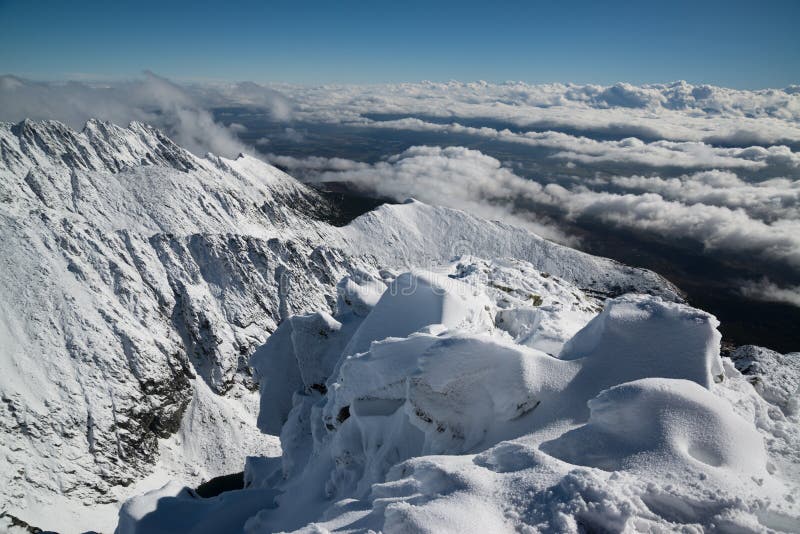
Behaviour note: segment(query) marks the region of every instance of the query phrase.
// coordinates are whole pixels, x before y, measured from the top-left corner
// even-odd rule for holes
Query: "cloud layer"
[[[276,162],[315,181],[348,181],[372,193],[400,200],[411,195],[428,202],[461,208],[486,217],[510,219],[556,239],[565,239],[535,219],[536,209],[523,211],[518,208],[522,204],[558,209],[568,219],[588,217],[622,228],[647,232],[663,238],[689,238],[699,242],[712,251],[744,253],[800,269],[800,180],[781,178],[755,183],[747,183],[730,171],[705,171],[668,179],[655,176],[621,176],[599,177],[568,187],[553,183],[544,184],[519,177],[494,158],[478,151],[457,147],[446,148],[424,146],[412,148],[373,165],[343,160],[275,158]]]
[[[457,123],[441,124],[429,122],[414,118],[377,121],[366,121],[362,125],[370,128],[417,132],[433,132],[444,135],[457,134],[501,142],[553,150],[551,158],[582,163],[588,165],[611,163],[637,168],[647,168],[670,167],[687,169],[718,168],[744,169],[757,173],[764,171],[777,172],[797,172],[800,167],[800,155],[786,146],[717,147],[701,141],[670,141],[664,140],[645,142],[635,137],[630,137],[619,140],[600,140],[553,131],[516,133],[507,129],[499,130],[489,127],[469,127]]]
[[[645,140],[704,141],[712,144],[738,146],[800,143],[800,87],[751,91],[736,90],[705,85],[695,86],[683,82],[637,86],[621,83],[610,86],[560,84],[531,85],[517,82],[500,84],[451,82],[368,86],[326,86],[311,88],[284,86],[302,106],[298,116],[314,121],[357,122],[376,117],[415,118],[435,118],[472,125],[468,121],[503,123],[516,130],[537,131],[550,130],[584,134],[593,137],[635,137]]]

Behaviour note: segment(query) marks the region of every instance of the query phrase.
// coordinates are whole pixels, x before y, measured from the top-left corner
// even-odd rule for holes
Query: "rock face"
[[[246,156],[231,162],[220,158],[199,159],[177,146],[157,130],[135,123],[126,128],[90,121],[83,132],[75,132],[56,122],[24,123],[0,126],[0,308],[0,391],[0,449],[10,468],[7,485],[0,489],[0,502],[20,511],[48,503],[48,494],[61,495],[86,504],[116,500],[109,488],[129,485],[152,469],[158,454],[158,440],[176,433],[192,396],[194,379],[203,380],[217,395],[253,389],[246,359],[286,315],[333,305],[336,282],[342,275],[370,264],[349,258],[339,249],[325,245],[324,226],[309,216],[327,208],[319,196],[280,171]]]
[[[126,128],[91,120],[80,133],[54,121],[17,123],[0,123],[0,454],[4,460],[0,504],[11,514],[40,527],[91,529],[86,508],[116,501],[165,458],[161,449],[167,439],[200,455],[194,467],[180,462],[158,466],[192,481],[241,469],[244,456],[274,448],[256,429],[249,357],[288,316],[318,310],[337,311],[337,282],[343,278],[381,282],[390,270],[427,258],[437,263],[468,252],[484,257],[523,257],[531,268],[595,293],[617,294],[632,290],[679,300],[677,290],[657,275],[555,245],[527,232],[451,210],[432,207],[416,202],[380,208],[339,229],[321,221],[335,209],[310,189],[275,168],[247,155],[231,160],[213,156],[195,157],[154,128],[135,122]],[[228,419],[235,437],[212,435],[213,419]],[[53,525],[41,524],[42,510],[63,510],[49,519]],[[214,443],[233,438],[222,457]],[[553,330],[555,342],[537,338],[543,348],[557,342],[561,334]],[[512,329],[516,311],[504,317]]]

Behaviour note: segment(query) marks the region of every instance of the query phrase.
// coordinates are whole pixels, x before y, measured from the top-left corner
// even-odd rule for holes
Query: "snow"
[[[488,305],[488,299],[476,298],[474,289],[456,280],[422,271],[412,271],[401,275],[394,280],[350,340],[344,351],[345,355],[356,354],[367,350],[371,342],[389,337],[405,337],[425,326],[432,325],[441,325],[445,328],[460,328],[467,329],[474,325],[488,325],[489,319],[485,309]]]
[[[153,534],[164,534],[176,531],[213,534],[218,532],[239,530],[251,515],[268,505],[277,492],[273,490],[263,490],[255,489],[226,492],[214,498],[200,500],[193,496],[190,491],[174,483],[170,483],[159,489],[147,493],[148,498],[129,502],[124,505],[120,512],[122,526],[116,531],[120,534],[132,534],[139,530],[127,529],[124,525],[137,523],[137,528]],[[158,512],[158,517],[170,517],[170,522],[156,521],[154,512]]]
[[[0,509],[39,527],[70,531],[113,530],[120,500],[174,477],[192,485],[214,476],[240,470],[247,454],[278,454],[276,439],[262,436],[255,425],[256,405],[247,359],[284,317],[334,305],[337,281],[352,271],[372,270],[371,263],[326,246],[319,232],[329,227],[303,215],[321,198],[280,171],[246,155],[235,161],[194,157],[154,129],[136,123],[124,128],[93,120],[79,133],[53,121],[24,123],[0,125],[0,392],[0,471],[7,482],[0,489]]]
[[[663,471],[666,465],[672,463],[671,470],[676,472],[699,467],[714,474],[712,467],[755,476],[766,476],[767,459],[762,438],[753,426],[732,411],[725,402],[694,382],[682,379],[647,378],[621,384],[605,390],[588,402],[590,416],[586,424],[561,436],[555,440],[544,443],[542,449],[556,457],[574,464],[596,467],[608,471],[617,471],[622,469],[655,472]]]
[[[337,337],[343,325],[323,311],[318,313],[301,316],[294,316],[283,322],[276,332],[268,339],[267,343],[256,351],[251,359],[251,364],[261,385],[261,403],[266,409],[261,410],[259,416],[259,426],[265,433],[279,434],[292,406],[292,397],[295,391],[323,386],[332,367],[329,348],[322,342],[325,338]]]
[[[719,351],[721,336],[717,329],[719,322],[710,314],[679,304],[664,301],[656,297],[630,295],[607,301],[602,312],[566,343],[558,358],[566,360],[585,359],[594,388],[601,388],[647,375],[690,379],[707,388],[715,381],[721,380],[723,372]]]
[[[193,156],[150,127],[136,123],[124,128],[92,120],[81,133],[55,122],[0,124],[0,434],[1,510],[38,527],[67,531],[112,531],[122,502],[130,497],[119,516],[119,532],[222,531],[388,531],[787,530],[798,523],[800,460],[796,357],[750,348],[720,360],[716,318],[683,304],[678,290],[658,275],[556,245],[522,229],[414,201],[376,209],[339,229],[314,218],[326,208],[321,198],[279,170],[246,155],[235,159]],[[183,487],[244,469],[247,488],[202,500]],[[587,451],[583,446],[608,442],[616,445]]]
[[[753,346],[742,346],[733,351],[730,355],[732,361],[740,371],[749,377],[749,381],[762,397],[781,408],[788,415],[800,415],[800,353],[795,352],[783,355],[765,348]]]
[[[288,350],[297,371],[316,362],[326,384],[313,389],[305,379],[295,388],[281,432],[282,460],[249,460],[249,487],[277,491],[242,525],[235,505],[227,530],[249,532],[434,532],[735,531],[740,532],[795,531],[800,517],[798,474],[797,417],[787,416],[749,385],[729,361],[720,359],[718,321],[702,311],[652,295],[627,295],[609,300],[554,355],[527,345],[511,332],[495,327],[498,318],[528,286],[515,285],[532,266],[518,261],[490,267],[481,259],[460,260],[441,267],[438,273],[415,270],[397,275],[366,317],[357,317],[357,328],[343,329],[339,320],[353,320],[352,309],[344,308],[341,316],[305,316],[286,321],[256,355],[262,370]],[[193,522],[216,509],[216,504],[181,494],[170,497],[143,496],[129,502],[134,506],[164,505],[165,512],[154,511],[140,519],[120,515],[120,532],[146,532],[145,525],[170,525],[173,532],[184,531]],[[301,351],[274,340],[294,334],[298,322],[328,327],[329,336],[304,335]],[[555,306],[539,310],[550,324],[575,322],[582,306],[569,313]],[[168,510],[186,504],[202,507],[176,525]],[[587,309],[597,302],[561,279],[553,290],[581,296]],[[262,397],[261,414],[276,409],[268,397]],[[333,367],[329,350],[338,355]]]
[[[526,230],[495,221],[487,221],[458,210],[429,205],[410,199],[403,204],[381,206],[355,220],[342,231],[351,248],[360,252],[373,255],[386,265],[407,269],[417,267],[435,270],[437,265],[457,257],[470,255],[486,259],[511,258],[528,262],[536,269],[554,275],[582,288],[615,295],[633,291],[660,295],[671,300],[679,300],[679,290],[660,276],[652,272],[623,265],[609,259],[596,257],[548,241]]]

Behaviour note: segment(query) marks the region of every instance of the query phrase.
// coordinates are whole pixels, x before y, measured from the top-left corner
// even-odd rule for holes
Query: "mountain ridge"
[[[466,254],[489,258],[520,255],[549,276],[564,278],[595,294],[611,295],[632,290],[679,300],[678,290],[659,276],[547,242],[526,231],[479,219],[463,212],[416,203],[383,206],[338,229],[319,220],[319,214],[333,208],[314,191],[279,170],[245,154],[233,160],[210,155],[202,159],[182,149],[157,130],[135,122],[127,128],[93,120],[79,133],[55,121],[0,124],[0,302],[2,306],[0,368],[2,448],[9,460],[11,482],[0,493],[8,511],[26,521],[47,510],[61,510],[52,520],[88,527],[114,518],[114,504],[147,478],[163,472],[197,481],[240,469],[245,455],[275,452],[278,439],[260,434],[255,425],[257,403],[247,359],[289,315],[337,307],[338,281],[347,276],[381,280],[382,272],[405,268],[410,263],[438,264]],[[211,430],[213,421],[226,425],[227,431]],[[93,517],[84,505],[102,505]],[[71,458],[68,470],[62,467],[60,458]]]

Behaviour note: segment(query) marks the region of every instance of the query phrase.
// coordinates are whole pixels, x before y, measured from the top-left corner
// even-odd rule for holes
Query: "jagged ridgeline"
[[[678,290],[656,274],[559,246],[520,229],[416,202],[380,207],[339,228],[324,221],[336,218],[336,206],[275,167],[247,155],[232,159],[190,154],[157,130],[137,122],[125,127],[91,120],[80,133],[54,121],[0,124],[0,450],[5,460],[0,499],[9,513],[36,525],[44,516],[86,529],[115,523],[115,502],[131,494],[137,481],[163,473],[192,482],[240,470],[246,455],[278,454],[277,438],[260,434],[255,425],[258,401],[248,359],[290,315],[322,310],[336,312],[337,282],[344,277],[383,280],[411,266],[429,267],[449,262],[457,255],[517,258],[531,268],[574,285],[582,299],[631,292],[655,294],[680,301]]]

